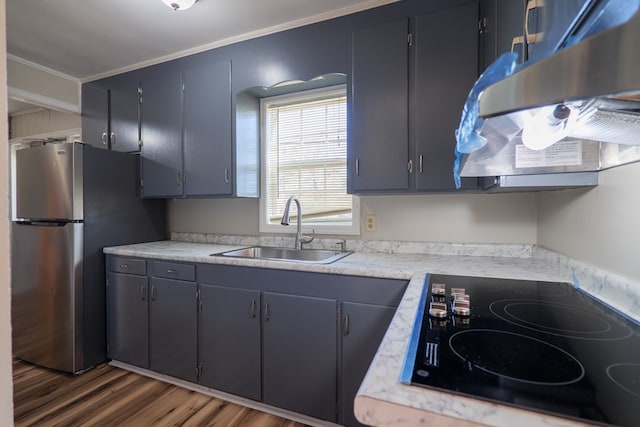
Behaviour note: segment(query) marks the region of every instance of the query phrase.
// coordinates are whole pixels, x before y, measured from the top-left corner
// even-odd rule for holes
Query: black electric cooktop
[[[519,280],[438,275],[429,275],[402,375],[401,382],[444,390],[593,423],[629,426],[640,426],[640,326],[570,284]]]

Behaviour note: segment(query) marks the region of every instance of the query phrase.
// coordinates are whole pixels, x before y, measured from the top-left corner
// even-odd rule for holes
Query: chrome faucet
[[[304,236],[302,233],[302,215],[300,202],[296,196],[292,195],[287,201],[285,207],[283,215],[281,222],[282,225],[286,226],[290,225],[290,205],[293,200],[296,204],[297,208],[297,229],[295,241],[295,249],[302,249],[302,244],[310,243],[314,238],[314,236]]]

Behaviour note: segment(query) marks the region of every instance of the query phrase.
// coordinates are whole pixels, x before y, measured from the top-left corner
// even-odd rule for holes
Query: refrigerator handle
[[[48,221],[28,220],[19,220],[15,222],[18,225],[30,225],[37,226],[58,227],[62,227],[69,223],[69,221]]]

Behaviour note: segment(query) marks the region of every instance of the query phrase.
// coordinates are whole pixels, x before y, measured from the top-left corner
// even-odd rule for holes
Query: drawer
[[[142,259],[124,257],[112,256],[110,264],[110,271],[122,273],[134,274],[139,275],[147,275],[146,261]]]
[[[158,277],[175,279],[189,281],[195,281],[195,264],[189,264],[170,262],[153,261],[153,276]]]

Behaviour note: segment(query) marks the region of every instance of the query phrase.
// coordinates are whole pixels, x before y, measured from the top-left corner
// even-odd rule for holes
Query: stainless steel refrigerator
[[[11,264],[13,352],[16,357],[49,368],[77,374],[106,360],[106,285],[103,247],[131,243],[166,239],[166,206],[163,200],[142,200],[139,195],[139,156],[94,148],[85,144],[64,142],[47,144],[15,151],[15,203],[11,234]]]

